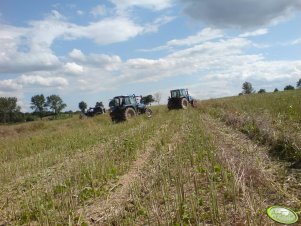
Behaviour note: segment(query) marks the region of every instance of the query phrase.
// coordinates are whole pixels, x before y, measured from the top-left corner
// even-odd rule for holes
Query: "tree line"
[[[244,82],[242,85],[242,92],[238,94],[240,95],[244,95],[249,94],[256,93],[256,90],[255,91],[251,83],[249,82]],[[283,90],[285,91],[290,90],[295,90],[295,87],[291,85],[286,85]],[[301,87],[301,79],[299,79],[296,84],[296,88],[300,89]],[[259,89],[259,91],[257,93],[266,93],[266,90],[264,89]],[[274,90],[274,92],[278,92],[279,91],[276,87]]]
[[[36,117],[42,118],[43,117],[52,115],[56,116],[60,114],[63,109],[67,106],[63,101],[60,96],[54,94],[46,97],[42,94],[36,95],[31,98],[31,109],[33,109],[32,113],[21,113],[21,107],[17,105],[17,97],[0,97],[0,123],[12,123],[17,122],[32,121],[36,119]]]

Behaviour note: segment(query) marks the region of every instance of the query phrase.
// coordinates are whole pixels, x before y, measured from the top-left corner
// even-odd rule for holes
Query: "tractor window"
[[[122,102],[122,98],[115,98],[110,102],[110,106],[119,106]]]
[[[171,91],[171,97],[173,98],[180,97],[180,90],[175,90]]]
[[[130,99],[131,98],[127,97],[125,99],[125,105],[130,105],[131,104]]]
[[[136,104],[136,99],[134,97],[130,97],[130,100],[131,104]]]

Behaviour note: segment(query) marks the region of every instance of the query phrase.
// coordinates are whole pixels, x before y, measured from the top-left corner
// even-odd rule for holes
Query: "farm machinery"
[[[104,107],[100,106],[97,106],[93,108],[91,107],[89,108],[85,114],[87,117],[94,117],[95,115],[104,114],[106,111]]]
[[[196,107],[197,103],[195,99],[189,95],[188,90],[189,89],[175,89],[177,90],[172,90],[170,91],[171,95],[168,99],[168,105],[167,105],[169,110],[176,109],[187,109],[190,104],[192,107]]]
[[[80,119],[83,119],[89,117],[94,117],[94,116],[106,113],[106,109],[105,109],[103,104],[101,103],[103,102],[97,102],[95,106],[96,107],[91,107],[85,112],[81,112],[80,117]]]
[[[128,95],[126,96],[117,96],[112,99],[109,103],[110,111],[110,116],[113,122],[117,122],[124,121],[128,120],[136,116],[141,114],[145,114],[148,118],[152,116],[152,112],[151,109],[147,108],[145,104],[141,100],[142,96]],[[137,100],[140,98],[140,101]]]

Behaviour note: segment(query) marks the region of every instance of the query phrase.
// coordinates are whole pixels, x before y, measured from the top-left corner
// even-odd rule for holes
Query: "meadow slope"
[[[297,211],[301,210],[300,134],[301,110],[301,91],[284,92],[219,99],[201,102],[197,109],[168,111],[165,106],[153,107],[154,115],[151,119],[140,116],[126,123],[112,124],[107,115],[81,120],[76,117],[59,121],[40,121],[17,125],[0,126],[1,141],[0,146],[0,225],[187,225],[275,225],[265,214],[266,208],[271,205],[285,205]]]

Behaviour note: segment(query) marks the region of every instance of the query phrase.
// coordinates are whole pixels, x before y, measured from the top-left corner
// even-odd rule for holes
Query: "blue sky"
[[[241,91],[241,84],[245,81],[250,81],[256,90],[263,88],[270,92],[276,88],[282,90],[284,86],[290,84],[294,85],[301,76],[301,26],[301,0],[268,0],[264,1],[218,0],[141,0],[71,1],[29,0],[25,1],[9,0],[1,0],[0,8],[0,96],[13,96],[18,98],[18,102],[23,111],[30,111],[30,98],[34,95],[42,93],[46,96],[53,94],[59,94],[67,105],[66,110],[77,110],[79,102],[83,100],[91,107],[98,101],[103,101],[106,105],[111,97],[123,94],[147,95],[158,92],[162,95],[161,103],[165,103],[170,89],[181,88],[188,88],[194,97],[204,99],[235,95]]]

